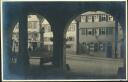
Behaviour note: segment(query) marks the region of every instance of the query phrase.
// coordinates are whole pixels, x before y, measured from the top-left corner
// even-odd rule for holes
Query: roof
[[[107,13],[100,11],[90,11],[86,12],[80,15],[86,15],[99,14],[107,14]]]

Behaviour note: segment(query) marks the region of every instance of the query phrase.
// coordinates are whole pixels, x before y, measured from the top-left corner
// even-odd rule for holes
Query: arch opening
[[[112,73],[116,75],[116,73],[120,70],[116,70],[124,66],[124,64],[123,60],[124,56],[122,48],[123,44],[123,39],[126,37],[123,37],[123,30],[117,19],[115,22],[115,18],[111,15],[105,12],[99,11],[89,11],[81,14],[74,19],[72,21],[66,29],[65,35],[66,41],[65,46],[66,44],[65,52],[66,50],[66,64],[68,64],[72,72],[78,74],[84,75],[88,74],[89,75],[100,76],[111,75]],[[102,71],[100,70],[105,70],[107,71],[98,72],[97,71]],[[118,67],[114,69],[113,66],[117,66]],[[105,67],[100,67],[99,65],[102,65]],[[96,62],[97,60],[99,64],[97,65]],[[108,68],[103,65],[107,65],[108,65]],[[118,61],[114,62],[112,62],[116,60]],[[92,71],[96,71],[95,72],[92,73]],[[115,70],[113,73],[112,70]],[[108,63],[112,63],[111,65]],[[70,30],[73,29],[75,30]],[[99,76],[98,78],[100,78]],[[73,25],[75,26],[72,26]]]
[[[29,66],[41,67],[39,66],[43,67],[47,66],[52,65],[52,55],[53,49],[52,44],[53,46],[52,42],[53,38],[50,36],[53,36],[53,32],[51,31],[51,27],[49,23],[46,18],[40,15],[34,14],[27,15],[27,33],[29,34],[23,37],[29,36],[26,38],[28,39],[27,42],[27,51],[29,58]],[[20,45],[20,41],[19,37],[20,39],[19,30],[20,32],[19,20],[14,27],[12,34],[12,48],[11,53],[12,51],[11,56],[11,66],[13,70],[13,68],[17,68],[16,65],[17,67],[18,58],[20,53],[19,49],[20,49],[19,43]]]

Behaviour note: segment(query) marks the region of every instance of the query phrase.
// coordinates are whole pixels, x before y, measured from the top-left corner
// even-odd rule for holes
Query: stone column
[[[76,47],[76,52],[77,56],[79,53],[79,49],[80,51],[79,46],[79,21],[77,21],[76,24],[76,37],[77,37],[76,41],[77,39],[76,44],[77,49]]]
[[[118,48],[118,21],[119,20],[115,19],[115,58],[119,57],[118,56],[118,52],[117,54]]]
[[[77,56],[80,52],[79,46],[80,48],[79,43],[79,24],[81,20],[81,16],[79,16],[75,19],[76,21],[76,38],[77,36],[76,46],[76,48],[77,46],[76,51]]]
[[[54,29],[56,30],[53,32],[53,64],[57,67],[62,68],[60,69],[64,69],[65,65],[65,60],[64,47],[64,37],[63,30],[58,29]],[[59,26],[54,27],[56,28]]]
[[[123,67],[122,67],[119,69],[121,77],[124,78],[126,77],[126,61],[127,63],[126,56],[126,28],[124,24],[123,31],[123,40],[121,46],[121,57],[123,60]]]
[[[3,33],[2,40],[3,44],[0,44],[4,47],[2,47],[3,53],[1,57],[2,57],[3,61],[3,79],[10,79],[11,69],[10,67],[11,63],[11,48],[12,50],[11,45],[11,36],[9,35],[11,35],[8,28],[7,29],[5,24],[3,27],[5,27],[3,29]],[[8,26],[8,25],[7,24],[7,26]]]
[[[123,59],[123,66],[119,67],[118,70],[118,76],[119,74],[120,78],[125,79],[126,77],[126,61],[127,63],[126,56],[126,45],[127,47],[126,42],[126,27],[124,23],[122,26],[123,33],[123,37],[121,45],[120,49],[121,47],[121,54],[120,52],[121,56],[121,59]],[[125,21],[124,20],[124,22],[125,22]]]
[[[2,13],[4,13],[3,16],[3,21],[2,22],[3,26],[0,28],[2,28],[1,32],[2,30],[1,34],[2,38],[1,36],[1,47],[2,45],[1,51],[2,65],[1,70],[3,66],[3,71],[2,69],[3,75],[3,79],[10,79],[11,74],[10,76],[11,72],[10,68],[11,62],[11,48],[12,50],[11,45],[11,32],[10,27],[11,29],[11,25],[12,19],[11,21],[11,16],[9,16],[8,12],[7,14],[8,10],[4,9],[6,10]]]
[[[28,59],[29,61],[28,52],[28,33],[27,28],[28,30],[27,25],[27,15],[22,13],[22,14],[19,20],[19,53],[17,61],[18,67],[18,72],[21,73],[25,74],[27,70],[28,62],[29,64]]]

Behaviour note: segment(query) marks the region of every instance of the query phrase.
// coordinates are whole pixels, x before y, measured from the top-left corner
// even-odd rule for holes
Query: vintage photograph
[[[2,46],[1,50],[2,74],[2,79],[5,80],[35,80],[96,80],[100,79],[105,80],[126,80],[126,44],[126,2],[124,1],[79,1],[75,2],[71,1],[65,2],[67,1],[11,1],[2,1],[1,11],[2,15],[1,20],[1,40]]]

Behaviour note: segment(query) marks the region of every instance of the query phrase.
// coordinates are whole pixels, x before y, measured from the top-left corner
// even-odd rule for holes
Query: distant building
[[[33,49],[33,45],[35,47],[39,47],[40,45],[40,30],[39,21],[36,15],[28,15],[28,48],[29,48]],[[13,44],[12,48],[13,46],[12,51],[14,51],[18,52],[19,47],[18,49],[19,45],[19,24],[18,22],[15,26],[14,30],[13,31],[12,38],[13,42],[12,46]]]
[[[94,54],[100,54],[98,55],[102,54],[103,55],[104,53],[104,56],[109,56],[107,57],[114,56],[111,54],[114,54],[114,40],[115,34],[114,36],[115,32],[115,22],[112,16],[103,12],[99,11],[95,12],[89,12],[82,14],[81,15],[81,20],[79,24],[79,30],[80,28],[79,33],[80,33],[79,36],[79,41],[81,49],[79,49],[83,52],[91,54],[91,53]],[[119,31],[118,29],[119,33],[118,31],[119,37],[119,41],[122,37],[122,30],[120,24],[119,26]],[[99,53],[96,53],[97,52]]]
[[[80,15],[79,27],[79,50],[80,54],[89,54],[98,55],[110,57],[113,56],[114,52],[114,37],[115,31],[114,26],[115,28],[115,22],[112,16],[103,12],[99,11],[93,12],[89,11],[91,12],[87,12]],[[39,20],[36,15],[29,15],[28,18],[28,31],[29,35],[28,40],[28,48],[32,48],[34,45],[38,47],[40,47],[41,39],[40,29],[43,28],[44,31],[43,36],[43,45],[50,51],[52,51],[53,47],[53,33],[51,29],[50,25],[46,19],[44,19],[44,20],[41,27],[39,25]],[[74,19],[71,24],[70,24],[66,34],[66,51],[68,54],[73,53],[71,54],[76,54],[77,46],[77,38],[76,34],[77,30],[76,22]],[[17,46],[18,44],[18,30],[14,29],[13,34],[12,40],[16,43],[12,45],[14,46]],[[121,45],[122,35],[122,30],[120,25],[119,24],[118,34],[119,36],[118,41],[118,47],[122,46]],[[119,50],[118,54],[120,54],[120,48],[117,49]],[[17,23],[16,28],[18,28],[18,24]],[[15,49],[14,47],[13,49]]]
[[[95,55],[111,57],[114,56],[114,47],[115,27],[115,23],[114,18],[110,15],[100,11],[96,11],[98,12],[87,12],[80,15],[79,27],[79,48],[80,54],[91,54]],[[76,22],[74,19],[73,21],[70,25],[67,31],[66,36],[66,52],[69,53],[75,54],[76,52],[76,44],[77,46],[76,39],[77,41],[76,32]],[[53,42],[49,39],[53,37],[53,36],[50,29],[50,25],[47,23],[48,24],[44,24],[45,29],[44,38],[44,44],[50,48],[50,46],[52,47]],[[120,54],[120,48],[121,42],[120,42],[122,38],[122,30],[120,25],[119,24],[118,36],[119,34],[118,50],[119,50],[118,54]]]

